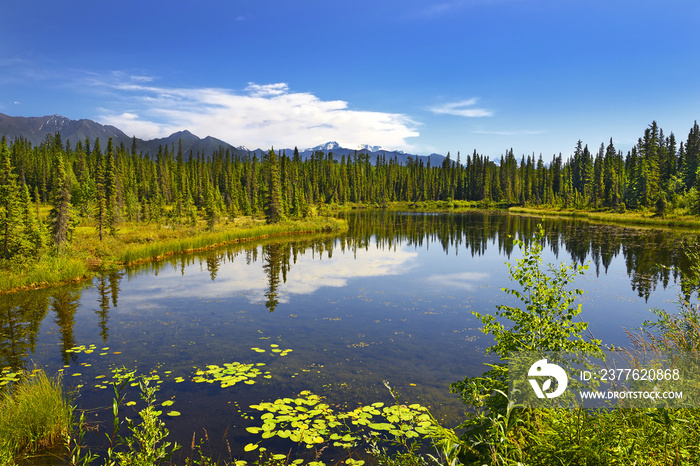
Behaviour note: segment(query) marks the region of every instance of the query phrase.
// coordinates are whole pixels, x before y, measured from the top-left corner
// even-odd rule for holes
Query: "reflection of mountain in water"
[[[338,237],[328,235],[298,236],[291,240],[265,240],[258,243],[211,251],[197,255],[172,256],[162,261],[145,264],[122,272],[96,277],[94,281],[41,290],[7,294],[0,299],[0,367],[20,368],[27,365],[29,356],[34,350],[40,325],[50,309],[55,314],[54,321],[60,329],[63,364],[69,363],[72,355],[68,350],[76,345],[73,329],[82,291],[94,284],[98,300],[93,304],[102,340],[108,340],[110,311],[117,307],[121,279],[126,276],[130,279],[142,274],[156,274],[167,269],[185,274],[186,266],[197,264],[209,272],[210,283],[220,283],[229,289],[240,286],[247,290],[251,301],[263,303],[270,312],[289,299],[289,293],[311,293],[321,286],[344,286],[348,278],[395,274],[407,267],[414,254],[403,247],[428,248],[439,245],[446,254],[483,255],[489,245],[509,258],[513,250],[512,236],[531,241],[541,220],[537,218],[480,212],[461,214],[431,214],[363,211],[345,214],[350,227],[348,233]],[[665,287],[678,280],[691,264],[681,247],[695,240],[692,235],[669,231],[647,230],[592,224],[579,220],[545,219],[546,243],[556,258],[565,253],[573,261],[581,264],[591,261],[597,274],[607,273],[613,258],[622,254],[633,290],[646,300],[659,284]],[[220,277],[220,265],[242,259],[247,265],[262,264],[250,277],[265,277],[255,283],[238,284],[229,277]],[[334,250],[353,253],[353,269],[338,270],[332,259]],[[306,279],[303,260],[319,265],[313,272],[324,274],[324,283],[319,285],[318,280]],[[695,292],[684,287],[686,295]],[[295,278],[287,282],[291,273]]]

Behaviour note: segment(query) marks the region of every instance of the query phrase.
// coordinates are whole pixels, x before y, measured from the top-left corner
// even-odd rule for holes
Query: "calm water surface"
[[[247,419],[246,414],[260,415],[248,405],[293,396],[306,388],[326,397],[333,404],[348,406],[390,400],[384,379],[397,389],[404,401],[425,404],[447,424],[456,425],[465,413],[459,400],[448,392],[449,383],[483,372],[484,350],[491,341],[481,333],[471,311],[492,312],[497,304],[517,304],[500,289],[511,286],[504,263],[521,257],[510,237],[532,238],[539,219],[495,213],[437,214],[361,212],[346,215],[351,227],[346,235],[304,237],[239,245],[195,255],[186,255],[96,278],[92,282],[0,297],[0,366],[45,366],[51,374],[63,368],[65,383],[77,391],[76,404],[90,410],[89,419],[98,425],[110,426],[111,389],[100,388],[100,377],[119,365],[158,375],[162,381],[159,400],[173,399],[181,416],[166,419],[172,439],[189,447],[194,432],[200,438],[206,429],[212,454],[229,458],[222,439],[227,438],[234,456],[242,456],[242,446],[251,441],[244,428],[259,421]],[[680,246],[696,237],[678,232],[593,225],[578,220],[546,220],[545,262],[590,263],[590,269],[575,284],[588,292],[582,299],[584,320],[589,321],[593,334],[606,343],[627,344],[624,328],[635,328],[651,316],[650,307],[675,308],[678,270],[686,266]],[[228,388],[191,381],[197,369],[236,361],[264,363],[272,378],[259,377],[254,385],[239,384]],[[80,345],[96,347],[92,353],[65,351]],[[271,345],[294,350],[282,358]],[[126,399],[138,400],[137,389],[131,389]],[[104,434],[87,439],[100,446]],[[125,409],[125,414],[133,417],[138,406]]]

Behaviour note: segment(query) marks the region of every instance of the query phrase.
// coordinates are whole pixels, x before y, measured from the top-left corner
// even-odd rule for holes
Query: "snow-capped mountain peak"
[[[360,144],[356,146],[358,150],[367,150],[371,152],[376,152],[384,150],[387,150],[383,148],[383,147],[375,145],[364,144]]]
[[[335,150],[341,148],[341,146],[338,142],[334,141],[330,141],[325,143],[311,148],[306,150],[314,151],[318,151],[318,150],[326,152],[329,151]]]
[[[388,152],[395,152],[402,153],[399,151],[392,151],[381,146],[376,145],[364,144],[352,144],[340,143],[336,141],[330,141],[325,143],[305,150],[306,151],[322,151],[326,152],[343,149],[350,150],[359,150],[357,151],[365,150],[371,152],[387,151]]]

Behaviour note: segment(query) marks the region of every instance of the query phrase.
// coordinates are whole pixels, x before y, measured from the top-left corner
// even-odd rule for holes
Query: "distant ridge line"
[[[0,137],[4,136],[9,141],[19,138],[24,138],[36,147],[45,141],[47,136],[52,136],[58,132],[61,136],[63,142],[69,141],[73,147],[78,140],[83,141],[87,138],[92,142],[99,138],[103,147],[111,137],[115,146],[123,145],[130,150],[135,138],[137,151],[154,157],[158,152],[159,148],[172,147],[178,152],[181,143],[184,157],[190,153],[208,156],[221,149],[239,157],[254,155],[260,157],[270,149],[260,149],[250,150],[242,146],[236,147],[222,140],[209,136],[202,138],[185,129],[176,132],[167,137],[149,140],[145,140],[129,136],[121,130],[111,125],[104,125],[88,119],[73,120],[56,114],[39,117],[10,116],[0,112]],[[369,154],[371,163],[375,163],[377,155],[382,155],[388,160],[396,159],[400,164],[405,164],[410,158],[415,161],[429,162],[433,165],[441,164],[446,158],[438,153],[427,156],[421,156],[383,149],[378,146],[365,145],[358,149],[343,148],[335,140],[299,152],[302,159],[306,159],[319,150],[325,153],[331,152],[339,161],[342,156],[350,156],[356,153]],[[283,152],[290,158],[293,154],[294,148],[274,149]]]

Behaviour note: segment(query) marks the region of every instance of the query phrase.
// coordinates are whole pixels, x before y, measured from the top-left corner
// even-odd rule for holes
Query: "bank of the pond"
[[[334,205],[329,208],[335,212],[345,212],[355,210],[378,210],[401,211],[436,212],[460,212],[473,211],[478,209],[485,210],[503,210],[508,208],[512,204],[481,201],[441,200],[434,201],[400,202],[399,201],[382,203],[349,203],[338,205]]]
[[[14,261],[0,271],[0,294],[79,281],[90,278],[96,273],[120,268],[128,265],[160,259],[171,254],[196,252],[225,245],[279,236],[321,232],[342,231],[347,230],[347,222],[330,217],[315,217],[308,219],[282,222],[268,225],[264,221],[245,218],[223,225],[217,225],[216,231],[207,231],[200,227],[176,227],[134,224],[124,224],[115,236],[105,236],[101,242],[93,227],[87,226],[77,228],[72,242],[59,254],[47,254],[40,258]]]
[[[388,202],[381,205],[373,203],[351,203],[333,206],[332,210],[338,212],[345,212],[355,210],[372,210],[409,211],[439,213],[455,213],[479,210],[501,211],[521,215],[569,217],[588,220],[593,222],[610,223],[624,225],[646,226],[676,228],[700,228],[700,218],[696,216],[671,214],[661,217],[653,212],[643,211],[630,211],[622,213],[607,210],[601,211],[536,207],[521,207],[506,203],[498,203],[482,201],[458,201],[447,200],[443,201],[407,202]]]
[[[662,217],[657,215],[652,212],[632,211],[622,213],[607,211],[591,211],[571,209],[540,208],[524,207],[511,207],[507,210],[512,213],[539,216],[552,216],[576,218],[589,220],[595,222],[600,222],[624,225],[649,226],[675,228],[700,228],[700,218],[691,216],[668,216]]]

